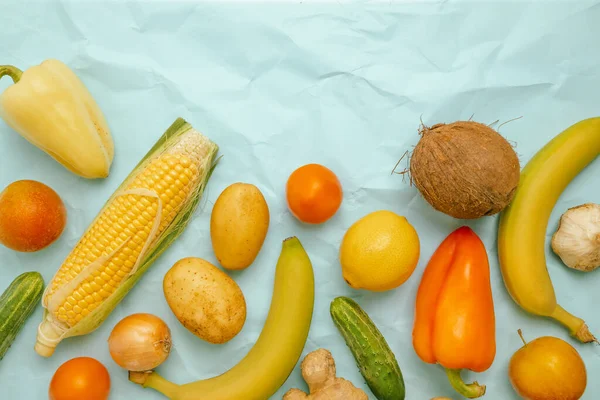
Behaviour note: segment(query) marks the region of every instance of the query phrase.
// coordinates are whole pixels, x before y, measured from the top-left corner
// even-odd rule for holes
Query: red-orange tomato
[[[61,365],[55,373],[51,381],[49,389],[49,400],[108,400],[110,389],[110,377],[106,368],[98,361],[92,358],[86,357],[79,357],[70,360]]]
[[[289,178],[286,187],[286,197],[288,206],[292,214],[301,221],[306,223],[317,224],[325,222],[335,214],[341,205],[343,195],[341,183],[337,177],[330,169],[318,164],[308,164],[299,168],[292,173]]]

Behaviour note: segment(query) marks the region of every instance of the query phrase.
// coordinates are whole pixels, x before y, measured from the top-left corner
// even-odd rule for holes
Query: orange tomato
[[[337,177],[330,169],[318,164],[308,164],[299,168],[292,173],[289,178],[286,187],[286,197],[288,206],[292,214],[301,221],[306,223],[317,224],[325,222],[335,214],[341,205],[343,195],[341,184]]]
[[[110,388],[110,377],[106,368],[98,361],[92,358],[86,357],[79,357],[70,360],[61,365],[55,373],[51,381],[49,389],[49,400],[104,400],[108,399]]]

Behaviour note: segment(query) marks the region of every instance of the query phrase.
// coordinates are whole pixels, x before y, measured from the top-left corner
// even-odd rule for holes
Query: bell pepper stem
[[[9,65],[0,65],[0,79],[5,76],[7,75],[11,77],[14,83],[18,83],[22,75],[22,71],[19,69],[13,66]]]
[[[466,384],[462,379],[460,375],[461,369],[451,369],[445,368],[449,380],[451,384],[456,391],[463,396],[467,398],[476,398],[480,397],[484,395],[486,391],[485,385],[481,385],[476,381],[470,384]]]

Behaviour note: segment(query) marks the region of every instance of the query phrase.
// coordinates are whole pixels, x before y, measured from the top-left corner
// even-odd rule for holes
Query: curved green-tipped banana
[[[546,244],[546,231],[550,215],[560,195],[573,179],[600,154],[600,118],[591,118],[576,123],[558,135],[541,149],[528,163],[522,171],[519,186],[512,202],[503,212],[500,219],[498,238],[498,252],[501,269],[505,284],[514,301],[527,311],[534,314],[552,318],[565,325],[576,338],[583,342],[596,341],[583,320],[571,314],[558,305],[553,286],[547,269],[545,256]]]
[[[311,323],[314,304],[314,276],[311,261],[298,239],[294,237],[284,241],[281,253],[277,264],[271,308],[259,339],[243,360],[231,369],[220,376],[183,385],[179,385],[169,382],[155,372],[145,373],[130,372],[129,380],[156,390],[173,400],[264,400],[269,398],[284,384],[300,358],[307,339]]]

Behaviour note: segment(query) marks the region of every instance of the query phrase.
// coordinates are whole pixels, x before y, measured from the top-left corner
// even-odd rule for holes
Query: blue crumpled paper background
[[[56,57],[72,67],[92,92],[108,118],[116,145],[116,156],[109,179],[93,182],[77,178],[0,122],[0,187],[19,179],[35,179],[52,186],[68,206],[69,225],[58,243],[36,254],[18,254],[0,246],[0,291],[22,271],[39,270],[48,282],[111,193],[175,118],[182,116],[220,145],[223,158],[210,182],[203,204],[185,234],[164,254],[101,327],[91,335],[64,341],[50,360],[37,356],[32,349],[43,310],[37,309],[0,364],[1,399],[46,399],[49,380],[60,364],[76,356],[93,356],[109,368],[113,384],[111,400],[160,399],[162,395],[127,382],[127,373],[116,366],[108,354],[106,340],[115,323],[133,312],[151,312],[165,319],[173,331],[175,348],[160,372],[180,384],[222,373],[245,355],[260,333],[270,302],[274,268],[283,238],[295,234],[302,240],[315,266],[317,293],[313,325],[304,354],[323,346],[333,351],[340,375],[368,391],[349,351],[329,318],[329,303],[336,295],[351,295],[368,311],[391,345],[403,370],[409,400],[419,400],[444,395],[457,399],[441,368],[420,362],[411,345],[414,297],[425,263],[445,236],[463,223],[474,227],[489,249],[497,323],[498,353],[493,367],[475,378],[488,386],[487,399],[517,399],[507,379],[508,359],[522,345],[516,331],[520,327],[528,339],[548,334],[567,339],[582,353],[590,378],[584,400],[600,399],[600,347],[576,344],[558,324],[524,314],[507,295],[496,261],[496,217],[466,222],[433,211],[412,186],[390,172],[401,155],[417,143],[420,118],[427,124],[470,118],[486,123],[524,117],[501,127],[501,133],[515,144],[523,165],[545,143],[573,122],[599,114],[600,52],[595,51],[600,35],[600,6],[597,1],[457,2],[314,2],[262,3],[56,1],[3,1],[0,13],[0,62],[25,68]],[[240,335],[220,347],[202,342],[179,324],[164,301],[161,285],[163,275],[180,257],[195,256],[214,262],[208,226],[212,205],[222,190],[236,180],[258,184],[270,205],[272,224],[262,251],[252,268],[232,275],[242,288],[248,302],[248,319]],[[405,215],[416,228],[422,241],[422,255],[417,271],[403,287],[381,294],[351,290],[341,278],[337,249],[346,229],[359,218],[381,208]],[[345,193],[343,207],[329,223],[315,228],[296,223],[284,204],[284,182],[296,167],[311,162],[323,163],[339,174]],[[593,331],[600,334],[600,272],[585,274],[569,270],[548,250],[548,264],[561,305],[586,319]],[[600,170],[598,160],[575,179],[560,199],[549,223],[548,236],[556,229],[558,218],[568,207],[587,202],[600,202],[597,180]],[[305,388],[298,366],[274,399],[279,399],[291,387]],[[8,79],[1,80],[0,91],[10,84]]]

